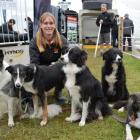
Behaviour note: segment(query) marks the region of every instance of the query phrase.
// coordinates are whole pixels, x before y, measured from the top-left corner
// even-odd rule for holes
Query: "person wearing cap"
[[[19,33],[15,31],[14,31],[13,27],[16,23],[14,19],[9,19],[9,21],[5,23],[0,26],[0,33],[7,34],[12,34],[16,35]]]
[[[134,25],[132,20],[130,18],[129,20],[129,15],[127,14],[124,15],[123,26],[123,51],[125,51],[126,47],[126,38],[128,42],[128,51],[132,51],[132,45],[131,38],[134,32]]]
[[[112,24],[112,22],[111,15],[108,13],[107,8],[107,4],[101,4],[101,11],[102,13],[98,15],[97,19],[96,20],[96,25],[99,26],[100,26],[101,23],[100,39],[100,45],[103,46],[109,46],[111,42],[110,39],[110,32]],[[101,51],[101,56],[103,52],[102,48],[100,51]]]

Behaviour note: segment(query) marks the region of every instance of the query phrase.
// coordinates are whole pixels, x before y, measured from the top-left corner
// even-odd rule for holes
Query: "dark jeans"
[[[123,38],[123,50],[124,52],[126,48],[126,44],[125,43],[127,38],[128,44],[128,51],[132,51],[132,46],[131,39],[131,35],[125,35],[124,33]]]
[[[118,47],[118,33],[113,33],[112,31],[112,46],[114,47]],[[116,42],[117,42],[117,43],[116,44]]]

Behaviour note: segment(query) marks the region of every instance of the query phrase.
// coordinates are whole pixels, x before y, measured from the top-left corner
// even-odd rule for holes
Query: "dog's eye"
[[[24,72],[20,72],[20,75],[23,76],[26,74]]]
[[[17,76],[17,72],[13,72],[14,77],[16,74]]]

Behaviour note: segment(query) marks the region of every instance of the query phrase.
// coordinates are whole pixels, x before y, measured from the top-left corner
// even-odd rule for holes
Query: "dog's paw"
[[[126,140],[133,140],[133,137],[127,137]]]
[[[13,121],[9,122],[8,123],[8,127],[14,127],[14,125],[15,125]]]
[[[126,140],[133,140],[133,138],[132,134],[130,134],[126,136]]]
[[[65,121],[72,122],[72,118],[71,117],[67,117],[66,116]]]
[[[42,120],[40,123],[41,126],[45,126],[47,124],[47,120]]]
[[[79,127],[80,125],[81,127],[85,125],[85,121],[80,121],[79,123]]]
[[[122,108],[118,109],[118,112],[124,112],[124,107],[120,107]]]
[[[103,116],[99,116],[98,119],[99,120],[103,120]]]

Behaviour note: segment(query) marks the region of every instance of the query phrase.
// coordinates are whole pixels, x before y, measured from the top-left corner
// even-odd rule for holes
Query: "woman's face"
[[[40,25],[41,30],[42,29],[44,36],[48,37],[46,36],[52,36],[54,32],[55,28],[55,24],[52,18],[51,17],[47,17]]]

